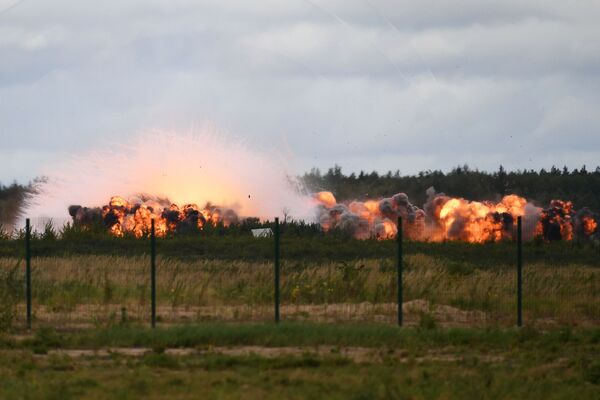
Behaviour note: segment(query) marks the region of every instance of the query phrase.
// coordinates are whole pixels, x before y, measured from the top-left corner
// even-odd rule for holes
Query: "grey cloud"
[[[554,164],[593,164],[600,154],[599,124],[600,88],[600,8],[596,2],[516,1],[481,2],[476,0],[391,2],[379,0],[216,1],[164,0],[89,3],[64,0],[49,2],[26,0],[0,15],[0,134],[3,154],[10,154],[11,167],[1,172],[0,180],[31,177],[65,153],[77,153],[149,128],[185,129],[208,122],[246,139],[250,146],[266,148],[288,144],[296,158],[299,172],[314,165],[324,167],[337,163],[349,169],[398,169],[410,173],[420,169],[449,168],[464,161],[487,170],[501,163],[510,168],[537,168]]]

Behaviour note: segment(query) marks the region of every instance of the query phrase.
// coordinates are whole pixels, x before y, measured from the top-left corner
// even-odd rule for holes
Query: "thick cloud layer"
[[[600,155],[600,39],[600,4],[595,1],[462,1],[300,0],[237,1],[145,0],[89,2],[24,0],[0,0],[0,157],[3,161],[0,180],[26,179],[39,174],[60,157],[121,140],[147,128],[186,130],[207,123],[246,139],[256,147],[281,149],[294,155],[299,173],[313,166],[328,167],[337,162],[347,170],[398,169],[406,173],[467,163],[483,169],[548,167],[552,164],[595,167]]]

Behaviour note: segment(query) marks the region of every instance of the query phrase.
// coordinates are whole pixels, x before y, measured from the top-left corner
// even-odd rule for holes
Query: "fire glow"
[[[318,192],[313,195],[313,204],[317,212],[318,222],[325,232],[340,230],[348,233],[358,239],[376,238],[380,240],[395,238],[398,230],[396,222],[402,216],[404,234],[411,240],[440,242],[449,240],[476,243],[495,242],[514,239],[516,232],[517,218],[522,216],[524,228],[524,238],[528,240],[538,237],[547,241],[563,240],[569,241],[575,238],[589,239],[598,234],[598,217],[585,207],[576,213],[570,201],[553,200],[545,210],[535,206],[524,198],[516,195],[505,195],[499,202],[481,201],[471,201],[461,198],[450,197],[429,188],[427,201],[422,209],[412,204],[405,193],[399,193],[389,198],[338,203],[332,192]],[[141,238],[149,233],[152,219],[154,219],[157,237],[176,232],[192,232],[204,229],[207,225],[227,227],[242,220],[233,209],[207,204],[201,208],[194,204],[176,205],[165,199],[142,196],[129,200],[114,195],[106,206],[93,208],[70,206],[69,211],[75,224],[89,227],[94,221],[102,223],[110,233],[116,236],[131,234]]]
[[[402,216],[403,230],[409,239],[423,241],[441,241],[452,240],[476,243],[493,242],[512,239],[516,234],[517,217],[522,217],[524,228],[524,238],[529,240],[538,237],[548,241],[561,240],[571,241],[575,237],[586,239],[598,234],[598,217],[585,207],[576,213],[571,202],[553,199],[548,208],[543,209],[535,206],[524,198],[516,195],[506,195],[499,202],[481,201],[471,201],[461,198],[449,197],[430,188],[428,192],[428,200],[422,209],[410,203],[406,194],[400,193],[388,198],[363,202],[357,201],[338,203],[331,192],[320,192],[314,195],[318,211],[318,221],[324,230],[340,229],[349,233],[356,238],[365,239],[374,237],[378,239],[389,239],[395,237],[397,232],[396,220]]]
[[[161,237],[173,232],[201,230],[208,226],[228,226],[242,221],[244,217],[256,217],[265,220],[284,213],[298,220],[311,220],[316,210],[318,223],[324,231],[342,230],[359,239],[390,239],[397,235],[396,219],[402,216],[405,235],[411,240],[432,241],[454,240],[477,243],[511,240],[515,235],[517,217],[523,217],[524,239],[541,238],[548,241],[598,238],[600,218],[586,207],[576,211],[570,201],[553,200],[547,208],[538,208],[521,196],[509,195],[497,201],[471,201],[438,193],[431,188],[427,191],[428,199],[422,208],[412,204],[406,194],[400,193],[388,198],[338,202],[332,192],[320,192],[312,196],[300,194],[302,185],[297,182],[294,189],[284,164],[273,161],[273,154],[264,154],[251,150],[238,141],[231,141],[211,131],[198,134],[179,135],[174,133],[154,132],[140,136],[130,145],[114,146],[110,152],[86,154],[44,174],[50,178],[29,214],[59,218],[67,207],[75,225],[88,226],[98,220],[112,235],[123,236],[130,234],[141,237],[149,232],[151,221],[155,220],[156,232]],[[75,206],[71,204],[90,205],[94,207]]]
[[[215,206],[208,203],[201,209],[195,204],[188,204],[181,206],[172,203],[165,199],[152,199],[142,197],[130,202],[119,196],[113,196],[108,204],[100,208],[89,208],[76,205],[69,207],[69,213],[77,226],[88,226],[92,224],[101,222],[112,235],[121,237],[128,233],[138,238],[149,235],[153,219],[155,223],[155,234],[159,237],[164,237],[168,232],[194,231],[203,229],[207,224],[214,226],[221,224],[225,227],[238,222],[239,218],[234,210]]]
[[[149,228],[151,219],[155,218],[157,231],[165,233],[178,227],[180,231],[194,223],[200,227],[206,223],[227,225],[238,220],[239,216],[249,216],[267,219],[285,210],[295,218],[310,218],[311,201],[293,188],[287,174],[289,158],[279,157],[276,152],[265,153],[250,148],[242,141],[233,139],[217,131],[206,128],[197,133],[180,134],[173,132],[152,131],[90,153],[68,158],[44,172],[48,179],[26,214],[61,221],[65,216],[65,210],[74,204],[83,206],[68,209],[74,222],[86,225],[94,218],[99,219],[117,236],[129,232],[139,236]]]

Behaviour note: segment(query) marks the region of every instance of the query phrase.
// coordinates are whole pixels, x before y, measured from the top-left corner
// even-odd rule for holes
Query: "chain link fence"
[[[155,297],[152,296],[151,240],[147,255],[129,255],[125,252],[100,255],[44,256],[0,257],[0,329],[51,326],[57,329],[82,329],[129,323],[150,324],[153,300],[158,325],[197,323],[208,321],[248,322],[273,321],[279,316],[280,321],[308,321],[330,323],[374,323],[397,324],[400,318],[403,325],[426,327],[510,327],[518,324],[518,240],[504,256],[490,266],[481,257],[474,259],[467,254],[444,258],[437,254],[428,254],[414,243],[404,243],[404,249],[413,249],[403,257],[400,251],[365,257],[339,254],[339,259],[317,260],[285,257],[294,237],[281,240],[275,228],[275,236],[265,240],[272,241],[272,260],[214,259],[199,257],[177,257],[161,255],[160,243],[156,251]],[[526,250],[523,255],[522,290],[522,324],[548,327],[577,326],[600,326],[600,267],[583,264],[540,259],[530,262]],[[30,298],[27,294],[26,260],[30,261]],[[400,287],[402,308],[397,307]],[[401,288],[398,284],[398,272],[402,272]],[[32,315],[28,320],[28,298]],[[308,255],[312,251],[309,245],[304,251]]]

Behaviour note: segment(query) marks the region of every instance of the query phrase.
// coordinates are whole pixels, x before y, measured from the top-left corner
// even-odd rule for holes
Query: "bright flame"
[[[470,201],[460,198],[449,198],[442,206],[437,214],[438,222],[442,229],[441,233],[433,237],[438,240],[455,239],[476,243],[481,243],[491,241],[498,241],[512,235],[512,228],[516,222],[516,217],[525,215],[525,207],[527,203],[525,199],[515,195],[504,196],[500,203]]]
[[[420,238],[424,217],[423,212],[409,203],[406,195],[400,194],[388,199],[383,199],[378,201],[370,200],[364,202],[358,201],[353,201],[348,204],[338,204],[333,193],[326,191],[315,193],[313,198],[317,206],[318,221],[325,232],[337,228],[347,231],[359,239],[367,239],[373,237],[379,240],[391,239],[397,235],[396,220],[399,214],[406,218],[411,228],[407,231],[408,237],[416,239]]]
[[[506,195],[498,203],[487,201],[474,201],[438,194],[432,189],[428,192],[429,198],[423,210],[411,204],[405,193],[399,193],[389,198],[374,200],[338,203],[331,192],[321,192],[314,195],[320,223],[325,231],[337,228],[351,233],[355,238],[362,239],[372,238],[385,239],[395,237],[397,233],[396,221],[401,217],[404,233],[407,238],[414,240],[436,241],[455,240],[476,243],[493,242],[514,238],[518,217],[522,217],[524,239],[532,239],[535,235],[547,240],[572,240],[576,229],[582,238],[590,238],[597,233],[599,219],[587,208],[575,214],[572,202],[557,200],[553,200],[545,210],[535,206],[524,198],[516,195]]]
[[[323,204],[328,207],[332,207],[335,206],[337,202],[332,192],[324,191],[323,192],[319,192],[315,194],[315,200],[318,202]]]
[[[592,218],[588,216],[585,216],[582,218],[583,222],[583,226],[584,234],[590,236],[588,235],[592,235],[595,232],[598,227],[598,223]]]
[[[203,229],[206,224],[216,225],[221,224],[226,227],[239,221],[237,215],[232,209],[225,209],[209,204],[201,209],[195,204],[188,204],[181,207],[175,204],[169,204],[166,200],[136,199],[128,201],[119,196],[113,196],[108,204],[100,208],[89,208],[78,206],[68,208],[75,224],[84,228],[101,221],[111,234],[117,236],[123,236],[127,233],[131,233],[137,237],[148,236],[151,230],[153,219],[155,223],[155,235],[161,237],[168,233]]]
[[[551,200],[549,208],[542,210],[541,217],[536,229],[537,234],[547,240],[565,240],[569,241],[573,239],[573,224],[572,217],[573,205],[571,201],[555,200]]]

